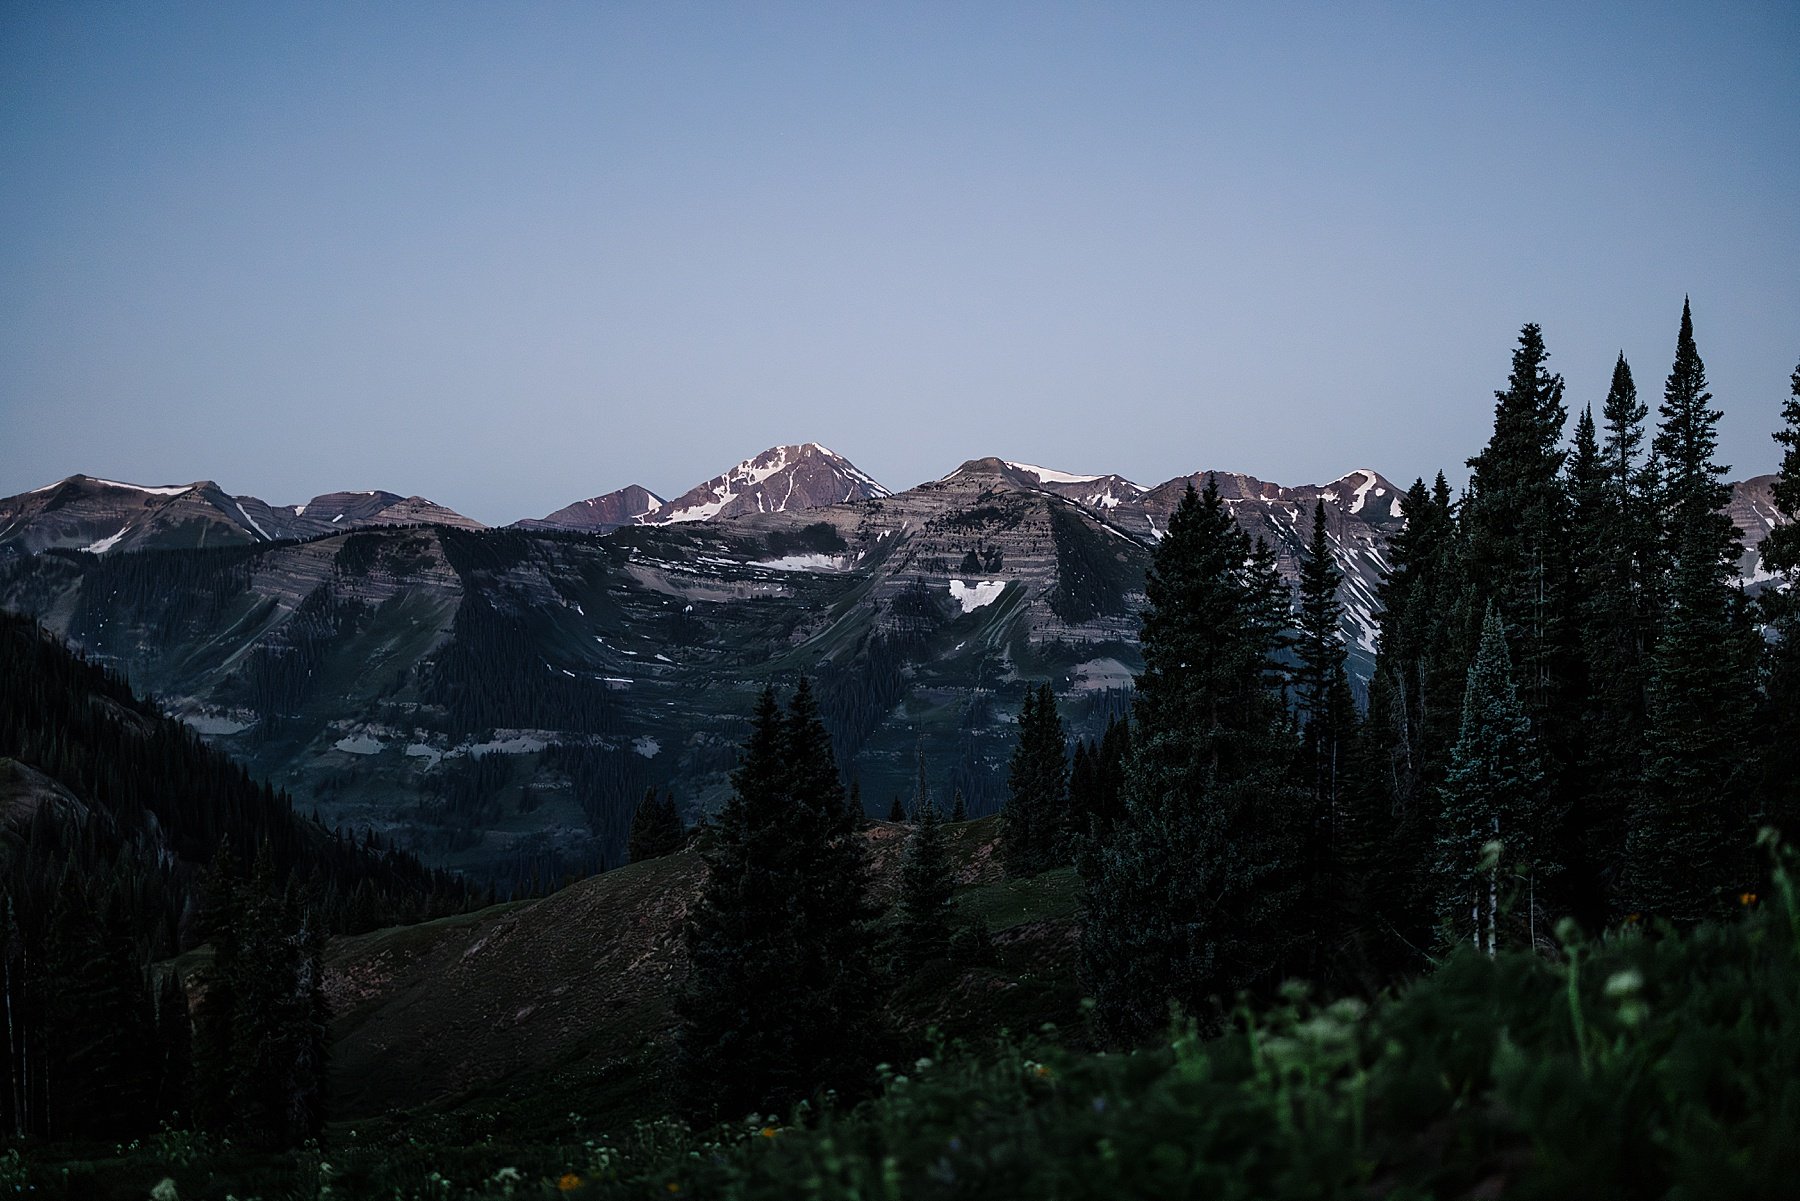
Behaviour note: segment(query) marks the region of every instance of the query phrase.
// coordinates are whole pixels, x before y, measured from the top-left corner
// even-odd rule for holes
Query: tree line
[[[0,613],[0,788],[7,800],[0,832],[0,1010],[6,1014],[4,1075],[0,1079],[0,1128],[15,1136],[125,1138],[196,1116],[187,985],[167,967],[168,960],[213,938],[221,925],[210,904],[207,864],[223,852],[231,862],[257,862],[255,905],[279,905],[281,930],[303,925],[311,939],[454,912],[479,900],[464,883],[374,839],[329,829],[294,812],[293,803],[134,694],[121,677],[85,660],[26,618]],[[249,938],[244,970],[276,978],[284,968],[264,953],[292,932]]]
[[[1756,903],[1762,885],[1752,843],[1765,824],[1793,835],[1800,794],[1800,609],[1791,586],[1751,595],[1737,578],[1740,547],[1716,450],[1716,411],[1686,303],[1654,431],[1622,356],[1598,415],[1585,406],[1566,445],[1567,401],[1536,324],[1521,329],[1506,386],[1495,393],[1494,429],[1459,497],[1440,474],[1407,490],[1382,585],[1375,673],[1360,711],[1346,676],[1340,580],[1322,502],[1316,505],[1296,587],[1279,579],[1270,548],[1238,527],[1212,481],[1185,494],[1154,551],[1142,620],[1143,663],[1128,716],[1070,752],[1049,687],[1026,692],[1001,823],[1000,857],[1014,876],[1074,865],[1080,879],[1080,967],[1099,1043],[1128,1046],[1165,1029],[1172,1007],[1215,1024],[1237,997],[1294,976],[1365,993],[1424,970],[1458,946],[1553,951],[1558,922],[1695,924]],[[686,933],[694,970],[683,1008],[684,1075],[691,1112],[719,1115],[772,1109],[858,1082],[874,964],[861,839],[805,684],[785,712],[765,693],[727,805],[706,845],[707,889]],[[910,831],[895,924],[926,954],[943,954],[949,890],[936,807],[925,803]],[[1800,369],[1776,439],[1785,448],[1774,495],[1790,523],[1800,512]],[[1800,571],[1800,527],[1788,523],[1762,544],[1768,572]]]

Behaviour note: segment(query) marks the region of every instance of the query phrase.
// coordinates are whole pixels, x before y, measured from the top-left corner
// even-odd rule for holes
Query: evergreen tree
[[[1334,563],[1322,500],[1315,502],[1311,538],[1300,567],[1293,674],[1301,732],[1300,776],[1311,803],[1304,827],[1303,912],[1316,948],[1335,942],[1345,915],[1339,869],[1341,827],[1348,793],[1347,778],[1355,737],[1356,713],[1346,671],[1338,593],[1342,578]]]
[[[1125,811],[1098,853],[1084,858],[1082,963],[1101,1028],[1112,1040],[1133,1041],[1163,1026],[1171,1002],[1202,1015],[1210,999],[1267,981],[1293,950],[1292,918],[1298,873],[1296,832],[1305,799],[1290,782],[1294,746],[1283,702],[1273,683],[1271,659],[1283,620],[1272,613],[1264,569],[1209,478],[1203,497],[1189,488],[1155,549],[1142,620],[1143,673],[1136,680],[1132,758],[1127,772]]]
[[[1539,739],[1547,781],[1561,808],[1566,810],[1577,783],[1568,773],[1578,755],[1576,744],[1582,700],[1578,657],[1571,636],[1573,594],[1569,556],[1570,497],[1562,473],[1566,453],[1559,448],[1567,415],[1562,378],[1547,371],[1548,354],[1538,325],[1526,324],[1519,335],[1506,390],[1497,392],[1493,433],[1484,451],[1467,461],[1473,470],[1468,497],[1461,512],[1469,577],[1476,599],[1497,606],[1512,648],[1519,695]]]
[[[1664,622],[1652,657],[1649,689],[1646,782],[1630,817],[1622,906],[1688,924],[1719,914],[1751,877],[1748,789],[1744,763],[1755,648],[1737,590],[1730,586],[1738,554],[1738,534],[1724,510],[1730,490],[1721,480],[1728,469],[1714,461],[1717,419],[1694,337],[1690,310],[1685,301],[1675,360],[1666,384],[1655,446],[1663,471],[1661,505],[1672,563]]]
[[[667,792],[659,799],[656,788],[647,789],[632,819],[628,848],[629,862],[636,862],[669,854],[680,848],[685,838],[685,830],[671,791]]]
[[[912,806],[912,815],[915,822],[919,820],[919,815],[927,808],[932,806],[927,780],[923,735],[921,730],[917,741],[915,791]]]
[[[1566,533],[1568,522],[1568,498],[1560,475],[1566,455],[1559,448],[1566,417],[1563,379],[1546,371],[1547,354],[1539,326],[1527,323],[1520,333],[1507,388],[1496,393],[1494,429],[1487,447],[1467,462],[1473,472],[1461,519],[1466,531],[1468,570],[1476,590],[1499,608],[1511,641],[1521,646],[1517,666],[1528,713],[1538,720],[1551,711],[1564,663],[1563,606],[1567,599]]]
[[[237,865],[228,843],[221,843],[206,882],[199,924],[202,936],[213,948],[213,957],[200,976],[201,992],[194,1025],[193,1099],[195,1123],[201,1129],[217,1133],[230,1133],[234,1123],[233,1092],[237,1066],[234,1060],[233,1024],[238,1007],[237,985],[244,974],[241,964],[241,934],[244,925],[243,898],[236,879]]]
[[[1501,942],[1502,906],[1513,907],[1515,894],[1522,891],[1526,908],[1526,942],[1535,935],[1538,882],[1557,870],[1554,830],[1536,743],[1515,689],[1504,630],[1492,604],[1485,619],[1479,653],[1467,676],[1461,733],[1454,748],[1443,790],[1443,810],[1437,837],[1438,913],[1449,942],[1467,941],[1493,956]]]
[[[900,794],[896,793],[893,798],[886,820],[891,823],[904,824],[909,819]]]
[[[157,1121],[172,1128],[185,1128],[192,1114],[190,1089],[193,1051],[192,1023],[187,994],[179,973],[172,969],[164,974],[158,991],[155,1018],[156,1040],[160,1065],[154,1115]]]
[[[1782,448],[1782,456],[1772,490],[1776,507],[1788,521],[1770,530],[1760,546],[1761,560],[1765,568],[1772,572],[1792,573],[1800,569],[1800,365],[1791,375],[1790,395],[1783,402],[1783,427],[1771,435]]]
[[[1033,690],[1028,687],[1018,720],[1018,739],[1009,768],[1009,794],[1001,815],[1000,852],[1009,874],[1017,878],[1032,875],[1068,862],[1070,823],[1065,734],[1050,685],[1046,683]]]
[[[784,716],[770,688],[762,693],[714,837],[702,853],[708,874],[686,930],[691,977],[677,1008],[682,1020],[680,1066],[687,1107],[698,1115],[730,1115],[784,1108],[822,1088],[854,1084],[868,999],[866,872],[852,814],[810,689],[801,685]]]
[[[960,787],[954,790],[951,814],[949,820],[953,823],[960,823],[968,820],[968,815],[965,797]]]
[[[1368,708],[1352,753],[1355,761],[1339,843],[1340,880],[1346,885],[1345,931],[1356,948],[1361,971],[1372,980],[1391,979],[1425,967],[1437,917],[1429,901],[1434,889],[1436,821],[1450,753],[1458,735],[1467,670],[1473,654],[1471,600],[1456,517],[1447,482],[1440,471],[1430,489],[1417,479],[1402,499],[1403,529],[1389,540],[1389,566],[1380,585],[1376,663],[1368,694]]]
[[[1597,925],[1615,913],[1614,895],[1623,866],[1626,823],[1644,782],[1649,654],[1655,638],[1663,566],[1650,465],[1640,460],[1647,409],[1638,399],[1629,364],[1619,355],[1603,410],[1605,442],[1596,449],[1580,428],[1570,474],[1576,639],[1584,681],[1580,733],[1571,789],[1569,901],[1588,925]]]
[[[1765,657],[1763,696],[1755,742],[1762,750],[1762,810],[1758,823],[1775,825],[1789,844],[1800,841],[1800,577],[1800,448],[1800,370],[1798,366],[1791,377],[1791,391],[1783,406],[1784,427],[1772,435],[1784,449],[1773,490],[1775,504],[1787,522],[1769,531],[1760,548],[1763,569],[1786,576],[1782,587],[1765,587],[1760,596],[1764,619],[1772,635]]]
[[[954,888],[952,869],[937,808],[928,798],[915,811],[915,826],[907,841],[902,861],[895,938],[895,964],[903,972],[947,955],[951,934],[952,896]]]

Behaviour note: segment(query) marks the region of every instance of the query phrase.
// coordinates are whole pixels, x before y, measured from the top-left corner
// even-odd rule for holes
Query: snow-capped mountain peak
[[[780,512],[891,495],[890,491],[841,456],[816,443],[774,446],[662,505],[641,519],[641,524],[670,524],[765,512]]]

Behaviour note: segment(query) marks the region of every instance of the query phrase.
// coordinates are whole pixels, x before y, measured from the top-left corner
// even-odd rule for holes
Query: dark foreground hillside
[[[1633,927],[1594,942],[1569,941],[1560,955],[1459,953],[1429,975],[1374,1003],[1311,997],[1299,984],[1211,1040],[1180,1026],[1138,1053],[1080,1053],[1078,1029],[1020,1031],[934,1047],[884,1066],[880,1095],[846,1113],[757,1115],[705,1132],[649,1116],[623,1124],[602,1096],[609,1062],[628,1063],[634,1036],[652,1056],[658,1022],[648,999],[664,986],[667,959],[622,960],[626,942],[597,949],[590,971],[629,1019],[606,1048],[569,1041],[555,1053],[557,1032],[597,1028],[554,1000],[593,989],[568,962],[543,962],[535,984],[518,976],[532,962],[532,922],[549,920],[556,902],[606,916],[602,885],[619,895],[654,886],[674,895],[688,869],[679,856],[540,901],[338,943],[332,961],[345,981],[391,972],[389,985],[340,1019],[341,1073],[381,1026],[431,1021],[448,1002],[425,997],[429,966],[455,960],[494,969],[438,979],[439,992],[466,994],[467,1021],[440,1030],[446,1059],[461,1047],[484,1072],[512,1053],[537,1079],[459,1105],[335,1124],[322,1149],[258,1157],[198,1136],[169,1134],[129,1148],[62,1148],[54,1157],[0,1160],[0,1187],[35,1186],[35,1196],[142,1197],[166,1178],[177,1197],[493,1198],[542,1196],[793,1198],[1287,1197],[1787,1197],[1800,1166],[1800,906],[1787,872],[1776,872],[1772,898],[1748,901],[1741,920],[1682,933]],[[963,904],[1055,924],[1069,889],[1043,880],[963,888]],[[552,1008],[536,1028],[533,1003],[496,1013],[481,987],[518,989]],[[384,1069],[393,1078],[418,1074],[418,1050]],[[622,981],[647,968],[636,995]]]

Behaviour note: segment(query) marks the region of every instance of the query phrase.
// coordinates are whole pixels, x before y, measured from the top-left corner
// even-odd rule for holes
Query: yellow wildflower
[[[777,1128],[773,1126],[764,1126],[759,1132],[761,1137],[768,1139],[772,1139],[776,1137],[779,1132]]]
[[[581,1187],[582,1181],[580,1176],[572,1172],[563,1174],[556,1182],[556,1186],[560,1192],[571,1192]]]

